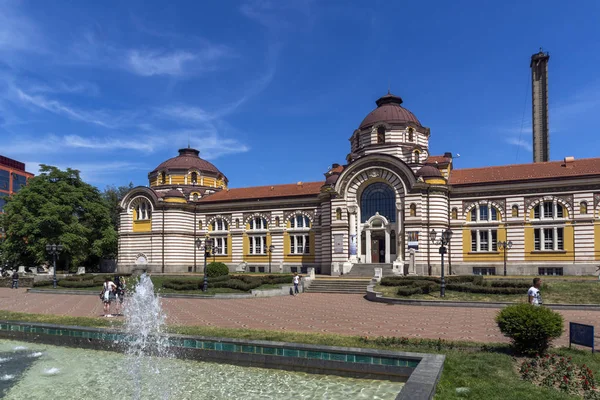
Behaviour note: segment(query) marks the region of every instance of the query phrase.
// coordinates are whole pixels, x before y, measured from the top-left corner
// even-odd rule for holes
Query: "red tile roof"
[[[209,195],[199,200],[199,202],[219,202],[241,200],[276,198],[284,197],[315,196],[319,194],[321,187],[325,182],[306,182],[294,184],[288,184],[242,188],[223,190]]]
[[[449,163],[451,159],[442,155],[443,156],[429,156],[425,162],[425,164],[437,164],[435,163],[441,164],[445,164]]]
[[[558,161],[511,165],[464,169],[454,169],[450,175],[449,184],[455,186],[475,184],[492,183],[555,179],[580,177],[600,175],[600,158],[590,158],[586,159],[573,160],[572,162]]]

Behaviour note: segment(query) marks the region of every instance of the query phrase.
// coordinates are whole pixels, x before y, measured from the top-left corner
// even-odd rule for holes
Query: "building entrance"
[[[385,255],[386,253],[384,231],[373,231],[371,235],[371,263],[385,263]]]

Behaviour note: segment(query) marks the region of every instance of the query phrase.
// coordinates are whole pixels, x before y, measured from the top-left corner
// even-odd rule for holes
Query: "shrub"
[[[519,353],[528,354],[541,354],[545,353],[553,339],[560,337],[563,330],[563,317],[558,313],[553,311],[549,308],[527,304],[518,304],[509,306],[500,311],[496,317],[496,321],[502,333],[511,339],[514,347]]]
[[[96,287],[100,286],[100,284],[92,280],[72,280],[62,279],[58,281],[57,285],[62,287],[69,288],[79,288]]]
[[[213,262],[207,265],[207,276],[210,278],[227,275],[229,274],[229,269],[226,264],[225,264],[221,262]]]
[[[218,282],[225,281],[230,279],[235,278],[235,277],[227,275],[221,275],[223,276],[209,277],[208,280],[209,284],[215,283]]]
[[[482,275],[453,275],[446,278],[446,282],[449,283],[471,283],[475,285],[483,285],[484,280]]]

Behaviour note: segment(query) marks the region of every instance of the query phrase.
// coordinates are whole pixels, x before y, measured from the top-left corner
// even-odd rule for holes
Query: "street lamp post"
[[[270,245],[268,248],[269,256],[269,275],[271,272],[271,263],[272,253],[275,247],[274,245]]]
[[[47,244],[46,246],[46,250],[48,254],[53,256],[53,288],[57,288],[56,267],[56,258],[59,253],[63,250],[63,246],[61,244],[55,245],[57,244]]]
[[[504,260],[504,276],[507,276],[507,251],[511,248],[513,244],[512,241],[498,241],[497,244],[498,248],[503,249],[504,253],[503,262]]]
[[[199,250],[202,249],[204,252],[204,273],[203,292],[206,292],[208,288],[207,264],[207,259],[210,255],[210,254],[214,247],[213,244],[213,239],[205,238],[203,246],[202,244],[202,240],[197,238],[196,245]]]
[[[446,230],[441,232],[441,237],[440,241],[436,240],[437,234],[433,228],[429,234],[430,238],[430,241],[434,244],[440,245],[439,252],[441,256],[441,278],[440,297],[445,297],[445,288],[444,263],[444,255],[447,251],[446,246],[450,243],[453,233],[451,229]]]

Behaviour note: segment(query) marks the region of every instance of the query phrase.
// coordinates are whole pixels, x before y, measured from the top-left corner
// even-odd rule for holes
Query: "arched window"
[[[380,144],[386,143],[385,142],[385,127],[381,126],[380,125],[377,129],[377,143]]]
[[[197,182],[197,174],[196,172],[192,172],[191,175],[191,180],[192,184],[196,184]]]
[[[299,229],[306,228],[310,228],[310,220],[307,216],[300,214],[296,214],[296,215],[290,218],[290,228],[295,228]]]
[[[458,219],[458,212],[457,208],[453,208],[451,212],[451,219],[455,220]]]
[[[249,221],[250,230],[263,230],[267,229],[267,222],[265,218],[258,216],[251,218]]]
[[[580,214],[587,214],[587,202],[583,201],[580,204]]]
[[[240,224],[239,218],[235,220],[235,224],[236,228],[238,228],[239,230]]]
[[[276,227],[279,227],[280,225],[280,218],[278,217],[275,218],[275,223]]]
[[[151,220],[151,212],[152,208],[148,200],[144,198],[137,198],[132,205],[132,207],[135,211],[134,216],[134,220],[136,221]]]
[[[198,226],[199,230],[202,230],[203,226],[203,224],[201,220],[198,222]]]
[[[519,215],[519,209],[517,205],[513,205],[512,208],[512,217],[518,217]]]
[[[342,218],[342,212],[341,208],[337,208],[336,211],[336,220],[341,220]]]
[[[415,150],[414,153],[414,161],[415,163],[419,163],[420,161],[420,152],[417,150]]]
[[[417,215],[417,210],[416,205],[415,203],[411,203],[410,206],[409,216],[413,217]]]
[[[408,130],[408,141],[413,142],[414,140],[414,129],[411,127],[409,127]]]
[[[192,199],[193,197],[193,201],[198,201],[199,198],[197,193],[194,193]]]
[[[361,198],[361,222],[366,222],[371,217],[377,213],[387,218],[389,222],[396,222],[396,215],[395,194],[393,189],[388,185],[382,182],[377,182],[366,187],[363,192]]]
[[[166,174],[163,170],[163,172],[161,172],[161,183],[164,184],[166,183]]]
[[[212,221],[211,226],[211,230],[215,232],[224,231],[228,231],[229,229],[228,221],[222,218],[217,218]]]

